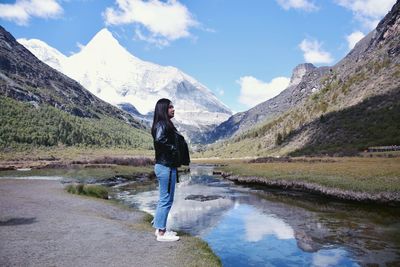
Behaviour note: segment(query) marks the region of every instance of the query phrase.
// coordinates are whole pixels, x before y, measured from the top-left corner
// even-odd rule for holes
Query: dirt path
[[[171,243],[162,243],[156,241],[153,233],[137,226],[142,223],[143,213],[121,208],[105,201],[72,195],[64,192],[62,184],[58,181],[32,180],[10,180],[0,179],[0,266],[149,266],[183,266],[188,265],[187,250],[192,241],[184,238],[180,241]]]

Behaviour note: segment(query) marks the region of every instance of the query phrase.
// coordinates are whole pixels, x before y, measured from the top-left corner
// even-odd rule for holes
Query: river
[[[199,237],[206,241],[213,250],[220,258],[224,266],[360,266],[371,264],[400,266],[400,209],[396,207],[386,207],[377,205],[338,201],[315,195],[298,192],[237,185],[212,174],[213,166],[192,165],[190,173],[180,175],[181,182],[177,185],[175,200],[169,216],[167,227],[174,230],[183,231]],[[138,208],[154,215],[158,197],[158,189],[156,185],[139,186],[135,184],[115,187],[113,197],[128,205]]]

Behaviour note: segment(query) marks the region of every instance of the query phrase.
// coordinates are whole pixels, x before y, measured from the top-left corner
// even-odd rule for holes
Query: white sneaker
[[[168,230],[163,234],[166,234],[176,236],[177,234],[178,233],[174,231],[170,231]],[[160,229],[156,229],[155,232],[155,236],[158,236],[159,230]]]
[[[163,234],[165,235],[157,235],[157,239],[155,240],[162,242],[170,242],[177,241],[179,240],[179,236],[167,234]]]

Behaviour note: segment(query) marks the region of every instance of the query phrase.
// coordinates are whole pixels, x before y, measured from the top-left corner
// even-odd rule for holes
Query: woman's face
[[[174,107],[172,103],[170,103],[168,109],[168,115],[170,119],[174,117],[174,113],[175,111]]]

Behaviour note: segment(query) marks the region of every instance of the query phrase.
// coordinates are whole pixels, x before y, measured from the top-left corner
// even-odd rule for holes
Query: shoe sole
[[[158,235],[156,231],[154,234],[157,238]],[[179,233],[174,233],[173,236],[175,236]]]
[[[175,242],[181,240],[179,238],[175,240],[161,240],[155,239],[159,242]]]

